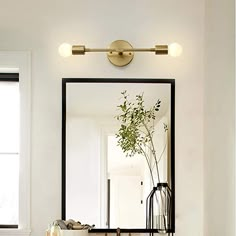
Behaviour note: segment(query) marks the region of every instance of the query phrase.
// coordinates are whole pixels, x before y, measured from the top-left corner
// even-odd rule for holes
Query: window
[[[20,106],[19,87],[19,73],[0,73],[0,131],[0,185],[0,228],[17,228],[18,224],[19,194],[19,117]]]
[[[18,210],[16,217],[9,217],[7,222],[7,218],[5,215],[4,218],[5,222],[0,222],[1,225],[7,224],[10,228],[0,228],[0,236],[29,236],[31,231],[30,228],[30,150],[31,142],[30,144],[31,124],[31,57],[30,52],[24,51],[0,51],[0,73],[19,73],[19,82],[15,81],[18,85],[19,99],[20,102],[19,107],[18,139],[18,146],[17,143],[17,138],[11,140],[8,150],[0,150],[0,152],[4,153],[1,158],[5,160],[10,160],[15,163],[14,167],[16,171],[13,170],[13,165],[8,163],[4,165],[11,165],[12,172],[14,172],[18,177],[18,181],[13,181],[14,177],[7,170],[7,175],[11,175],[11,181],[15,182],[16,190],[18,182],[18,201],[14,202],[19,206],[13,208]],[[6,102],[12,103],[14,99],[12,98]],[[2,111],[0,109],[0,116],[2,115]],[[9,80],[14,80],[12,76]],[[11,86],[15,82],[11,81]],[[15,172],[19,171],[19,175]]]

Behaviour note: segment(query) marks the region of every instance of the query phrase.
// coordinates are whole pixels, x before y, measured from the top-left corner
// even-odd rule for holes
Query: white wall
[[[234,1],[206,0],[206,29],[205,33],[206,39],[206,59],[205,68],[206,74],[205,78],[204,129],[204,187],[205,197],[204,201],[205,225],[205,236],[220,236],[224,235],[231,236],[235,235],[235,217],[234,213],[235,205],[235,173],[235,101],[235,59],[234,10]]]
[[[100,142],[101,136],[99,127],[96,122],[96,121],[90,118],[79,118],[75,116],[67,116],[66,131],[67,129],[66,144],[66,190],[66,219],[76,219],[85,224],[93,224],[97,227],[101,227],[100,220],[100,168],[100,151]]]
[[[39,236],[43,235],[48,223],[60,217],[61,213],[61,77],[68,77],[151,77],[155,78],[164,77],[176,79],[176,236],[199,236],[203,235],[203,80],[204,0],[191,0],[167,1],[155,0],[144,1],[132,0],[128,1],[124,0],[116,1],[106,0],[94,1],[90,0],[78,1],[74,0],[48,1],[25,0],[17,1],[1,1],[0,16],[0,50],[32,50],[32,138],[31,173],[31,223],[33,236]],[[82,43],[89,47],[106,47],[115,39],[123,39],[127,40],[136,47],[153,47],[156,43],[163,44],[176,41],[184,46],[184,52],[181,58],[177,59],[145,53],[135,55],[133,62],[125,68],[116,68],[109,63],[104,54],[89,54],[85,56],[63,59],[58,56],[57,48],[62,42],[67,41],[73,44]]]

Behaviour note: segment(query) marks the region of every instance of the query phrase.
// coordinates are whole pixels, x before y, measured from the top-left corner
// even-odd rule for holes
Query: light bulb
[[[168,45],[168,54],[173,57],[177,57],[181,55],[183,50],[182,51],[182,46],[177,43],[170,43],[172,44]]]
[[[72,55],[72,47],[71,45],[67,43],[64,43],[60,45],[58,49],[59,54],[63,57],[68,57]]]

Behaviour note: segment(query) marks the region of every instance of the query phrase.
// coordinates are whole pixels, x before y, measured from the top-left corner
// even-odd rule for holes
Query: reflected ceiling
[[[154,105],[156,102],[157,96],[161,101],[161,107],[159,113],[159,117],[162,117],[169,109],[170,88],[169,84],[153,84],[151,87],[150,84],[143,84],[140,90],[140,84],[118,83],[92,83],[78,83],[74,84],[67,84],[67,115],[74,116],[84,116],[103,117],[105,116],[114,119],[114,116],[116,116],[118,111],[117,106],[122,103],[122,97],[121,92],[127,90],[127,92],[130,96],[130,101],[134,100],[136,95],[144,93],[144,98],[145,106],[148,108]]]

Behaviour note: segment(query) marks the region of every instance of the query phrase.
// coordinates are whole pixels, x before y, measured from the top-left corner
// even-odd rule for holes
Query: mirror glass
[[[159,105],[152,124],[154,130],[153,141],[158,162],[158,174],[153,171],[153,178],[156,186],[157,182],[168,183],[172,192],[171,211],[174,216],[174,80],[164,79],[63,79],[62,86],[62,207],[62,219],[73,219],[84,224],[95,225],[95,229],[110,229],[114,228],[143,229],[147,227],[146,216],[147,212],[146,203],[148,195],[153,188],[153,183],[145,157],[141,154],[136,154],[131,157],[127,156],[119,145],[117,135],[122,124],[117,118],[122,112],[118,106],[124,103],[122,92],[126,91],[130,102],[134,103],[137,95],[142,95],[144,108],[151,109],[155,104]],[[174,226],[174,217],[172,216],[171,230]],[[154,163],[150,165],[154,168]]]

